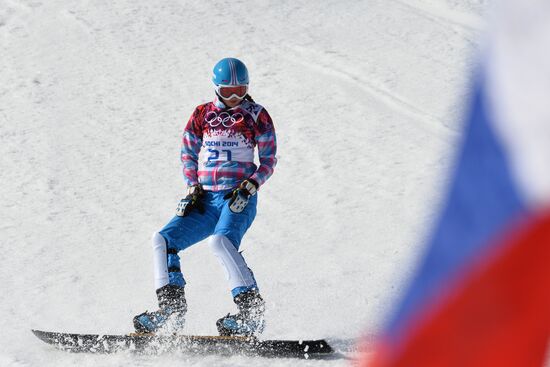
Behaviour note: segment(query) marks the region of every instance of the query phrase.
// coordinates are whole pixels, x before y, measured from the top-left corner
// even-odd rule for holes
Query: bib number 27
[[[220,160],[220,155],[225,155],[225,157],[227,161],[232,161],[231,156],[232,158],[231,151],[229,150],[225,150],[207,149],[210,154],[208,157],[208,161],[215,161]]]

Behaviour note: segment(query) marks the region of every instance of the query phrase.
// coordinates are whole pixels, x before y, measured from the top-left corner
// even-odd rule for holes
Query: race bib
[[[254,162],[254,151],[253,147],[249,147],[242,135],[238,134],[234,134],[234,136],[229,136],[226,131],[216,131],[219,135],[203,137],[203,143],[199,158],[202,162],[223,161]]]

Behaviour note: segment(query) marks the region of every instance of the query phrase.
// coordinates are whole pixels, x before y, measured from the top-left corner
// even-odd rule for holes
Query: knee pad
[[[251,287],[256,286],[256,282],[251,271],[248,267],[243,257],[231,241],[225,235],[212,235],[209,240],[209,245],[214,255],[218,258],[225,269],[226,273],[231,289],[243,287]]]
[[[164,238],[159,232],[155,232],[152,236],[152,246],[154,251],[156,251],[160,249],[164,249],[165,252],[166,250],[167,244],[165,239]]]
[[[163,236],[159,232],[155,232],[152,237],[152,241],[154,264],[154,270],[155,288],[158,289],[164,286],[169,283],[168,267],[167,260],[167,246],[166,241]]]

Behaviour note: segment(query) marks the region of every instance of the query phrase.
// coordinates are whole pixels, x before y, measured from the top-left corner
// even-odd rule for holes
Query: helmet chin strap
[[[223,102],[221,96],[220,97],[216,90],[216,97],[214,103],[218,108],[227,108],[227,107]]]

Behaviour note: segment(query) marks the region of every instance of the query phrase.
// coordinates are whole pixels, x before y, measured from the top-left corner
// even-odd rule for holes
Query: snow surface
[[[29,329],[98,333],[123,333],[131,330],[131,316],[155,307],[150,236],[169,220],[184,189],[179,160],[180,133],[195,105],[212,99],[211,67],[221,57],[238,56],[250,67],[252,96],[274,117],[279,141],[279,162],[274,175],[260,191],[259,215],[241,246],[259,282],[268,306],[266,338],[327,338],[341,351],[356,356],[356,338],[377,332],[410,273],[441,194],[458,136],[462,106],[483,27],[487,0],[251,1],[174,1],[118,0],[114,1],[0,0],[0,239],[1,243],[0,366],[182,366],[348,366],[347,359],[322,361],[268,360],[244,357],[136,356],[125,354],[109,356],[80,355],[60,352],[34,338]],[[215,334],[215,319],[234,309],[223,272],[203,242],[183,253],[182,266],[188,282],[188,333]]]

